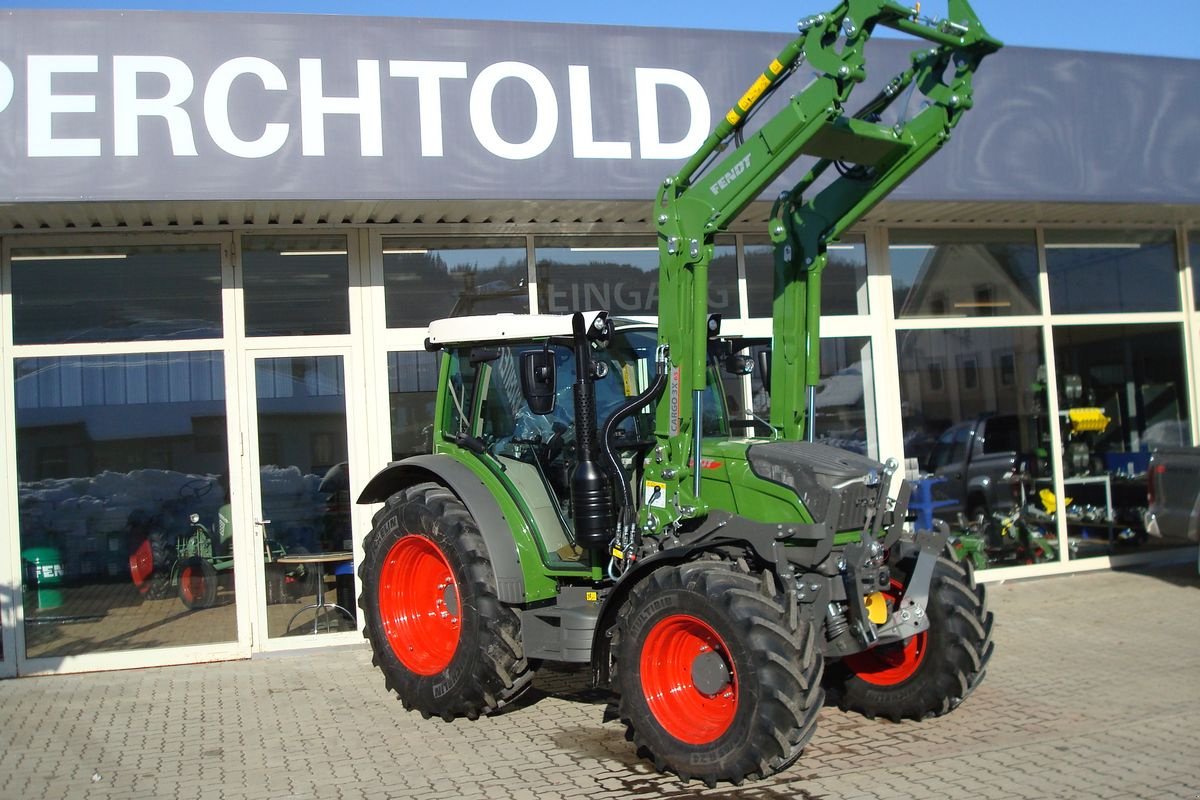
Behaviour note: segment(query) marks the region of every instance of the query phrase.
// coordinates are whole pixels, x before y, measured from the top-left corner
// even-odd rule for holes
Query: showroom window
[[[866,287],[867,263],[865,244],[851,240],[829,246],[827,265],[822,275],[822,315],[852,315],[869,313]],[[753,318],[770,318],[773,314],[774,278],[774,247],[766,237],[745,237],[744,248],[749,316]]]
[[[11,255],[13,307],[13,340],[15,345],[214,338],[222,336],[220,249],[215,244],[199,244],[188,246],[122,246],[14,249]]]
[[[461,237],[450,239],[415,239],[385,238],[383,242],[383,262],[387,324],[388,328],[421,327],[436,319],[457,316],[529,312],[528,273],[526,243],[523,237]]]
[[[1119,554],[1157,546],[1185,546],[1187,541],[1147,537],[1141,516],[1146,506],[1146,469],[1153,449],[1191,445],[1182,328],[1173,324],[1133,324],[1096,326],[1058,326],[1054,330],[1065,482],[1067,527],[1072,557]]]
[[[1045,234],[1046,260],[1050,289],[1051,311],[1056,314],[1095,314],[1102,313],[1179,311],[1181,307],[1178,285],[1178,268],[1174,236],[1171,232],[1149,231],[1050,231]]]
[[[891,267],[896,318],[1009,316],[1037,314],[1040,308],[1037,277],[1038,269],[1036,240],[1033,231],[935,231],[898,229],[889,232],[889,256]]]
[[[24,588],[26,656],[32,658],[231,641],[237,639],[234,610],[223,355],[219,352],[186,352],[16,358],[14,362],[20,541]]]
[[[930,527],[934,518],[948,522],[956,534],[955,545],[980,568],[1058,560],[1053,504],[1041,501],[1040,492],[1053,488],[1053,457],[1042,337],[1039,328],[985,328],[898,331],[897,345],[906,474],[919,475],[912,503],[919,527]]]
[[[243,236],[241,242],[246,336],[272,336],[346,334],[350,332],[349,291],[349,272],[346,236]]]
[[[654,238],[640,237],[539,237],[536,241],[536,255],[538,290],[538,310],[542,313],[562,314],[582,310],[606,310],[617,316],[645,316],[658,314],[659,270],[659,253]],[[740,316],[740,304],[738,299],[736,247],[731,237],[718,238],[709,268],[709,311],[731,318]]]
[[[1189,234],[1189,242],[1188,259],[1191,266],[1194,306],[1193,310],[1200,311],[1200,231],[1191,231]]]

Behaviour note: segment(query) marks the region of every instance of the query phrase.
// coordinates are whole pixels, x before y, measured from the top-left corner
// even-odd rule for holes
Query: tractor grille
[[[858,482],[838,490],[842,501],[835,529],[841,531],[852,529],[861,529],[866,525],[868,511],[875,503],[878,496],[878,486],[870,487]]]
[[[751,446],[747,452],[747,459],[754,474],[763,479],[786,486],[796,492],[816,522],[827,521],[839,531],[863,528],[879,493],[879,485],[867,486],[861,479],[871,473],[882,477],[883,465],[867,457],[828,446],[805,442],[770,442]],[[832,497],[836,494],[842,498],[837,519],[828,519]]]

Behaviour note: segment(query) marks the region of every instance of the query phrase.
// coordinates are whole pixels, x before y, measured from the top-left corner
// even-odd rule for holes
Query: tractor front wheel
[[[533,671],[522,649],[518,615],[498,600],[496,579],[483,538],[471,513],[453,493],[439,484],[425,483],[395,493],[374,517],[372,530],[364,542],[364,558],[359,571],[363,589],[359,602],[364,615],[364,635],[372,645],[375,665],[383,672],[388,689],[396,692],[406,709],[449,720],[462,715],[472,719],[497,710],[520,694],[532,681]]]
[[[696,778],[713,787],[718,780],[739,784],[748,776],[769,776],[794,762],[814,731],[824,695],[821,687],[822,657],[815,647],[812,622],[790,612],[771,574],[751,574],[727,562],[705,560],[659,569],[634,588],[619,620],[616,671],[620,715],[627,727],[627,735],[660,771],[673,771],[685,780]]]
[[[993,650],[991,638],[993,615],[987,608],[984,588],[975,583],[970,562],[959,562],[942,555],[936,563],[932,575],[927,613],[930,628],[904,641],[886,644],[846,657],[829,671],[829,692],[842,710],[859,712],[869,718],[882,717],[897,722],[903,719],[918,720],[947,713],[962,703],[982,679]],[[893,604],[903,598],[906,577],[912,572],[913,559],[907,558],[893,566],[892,591],[887,593]]]

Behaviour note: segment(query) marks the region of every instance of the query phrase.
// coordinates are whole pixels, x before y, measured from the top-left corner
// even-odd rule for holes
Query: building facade
[[[176,663],[359,640],[349,621],[319,627],[300,612],[320,585],[351,606],[358,555],[374,509],[352,503],[370,476],[389,461],[427,450],[438,359],[422,347],[431,319],[469,314],[563,313],[592,307],[641,318],[657,313],[657,248],[650,211],[656,185],[686,158],[787,37],[749,33],[292,15],[8,11],[0,42],[0,487],[5,525],[0,526],[0,676]],[[880,458],[902,455],[922,513],[948,521],[985,580],[1067,572],[1179,555],[1186,540],[1149,537],[1143,524],[1148,456],[1156,447],[1198,444],[1200,287],[1192,268],[1200,254],[1200,61],[1007,48],[980,69],[973,109],[940,154],[832,249],[824,300],[822,385],[816,400],[819,439]],[[728,332],[769,338],[772,291],[767,199],[752,205],[718,242],[709,295]],[[868,81],[881,85],[904,66],[912,43],[876,39]],[[726,383],[731,414],[765,417],[765,392],[755,377]],[[323,572],[279,557],[334,551],[352,554]],[[194,574],[209,576],[216,592],[194,595]]]

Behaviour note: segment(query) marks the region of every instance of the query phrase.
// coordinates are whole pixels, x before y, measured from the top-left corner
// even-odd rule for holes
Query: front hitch
[[[913,544],[917,552],[915,565],[903,588],[903,594],[893,609],[888,621],[876,630],[877,644],[903,640],[930,628],[926,610],[929,604],[933,572],[938,559],[945,550],[948,535],[939,531],[922,531],[915,534]]]

